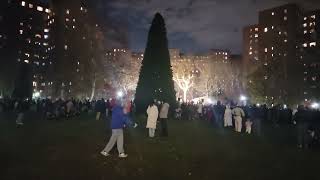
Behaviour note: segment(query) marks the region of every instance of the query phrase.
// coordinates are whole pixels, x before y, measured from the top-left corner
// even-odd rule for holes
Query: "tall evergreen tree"
[[[149,32],[147,44],[140,72],[139,79],[136,91],[135,100],[137,111],[139,113],[144,113],[149,103],[155,99],[168,102],[172,105],[175,104],[176,100],[175,92],[169,53],[168,46],[167,34],[164,20],[161,14],[157,13],[154,18]]]

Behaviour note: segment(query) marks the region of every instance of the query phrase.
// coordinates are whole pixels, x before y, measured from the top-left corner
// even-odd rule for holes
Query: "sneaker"
[[[119,158],[124,158],[128,157],[128,155],[124,153],[120,153],[122,154],[119,154]]]
[[[102,155],[107,157],[107,156],[111,155],[105,151],[102,151],[101,153]]]
[[[134,128],[136,128],[138,125],[136,122],[133,127]]]

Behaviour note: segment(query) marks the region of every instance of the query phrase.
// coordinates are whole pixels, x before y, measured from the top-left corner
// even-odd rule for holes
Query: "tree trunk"
[[[95,95],[96,83],[96,76],[93,81],[92,86],[91,94],[90,101],[92,101]]]
[[[187,102],[187,91],[189,90],[183,90],[183,96],[184,102]]]

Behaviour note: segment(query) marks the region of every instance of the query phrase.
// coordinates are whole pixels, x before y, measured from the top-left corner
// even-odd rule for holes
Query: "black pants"
[[[162,118],[160,119],[161,127],[161,136],[163,136],[167,137],[168,135],[167,123],[167,119],[166,118]]]

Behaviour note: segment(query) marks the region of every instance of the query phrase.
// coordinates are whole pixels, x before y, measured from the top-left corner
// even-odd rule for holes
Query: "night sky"
[[[169,46],[172,48],[179,48],[186,52],[204,52],[212,48],[227,49],[231,49],[233,53],[241,53],[242,45],[242,28],[247,25],[258,23],[258,11],[292,2],[296,2],[306,9],[311,9],[320,8],[320,1],[316,0],[239,0],[107,0],[105,6],[108,10],[108,15],[112,19],[118,21],[122,21],[123,28],[128,29],[129,47],[136,51],[143,51],[146,43],[147,34],[153,15],[157,12],[162,13],[166,19],[167,29],[169,37]]]

